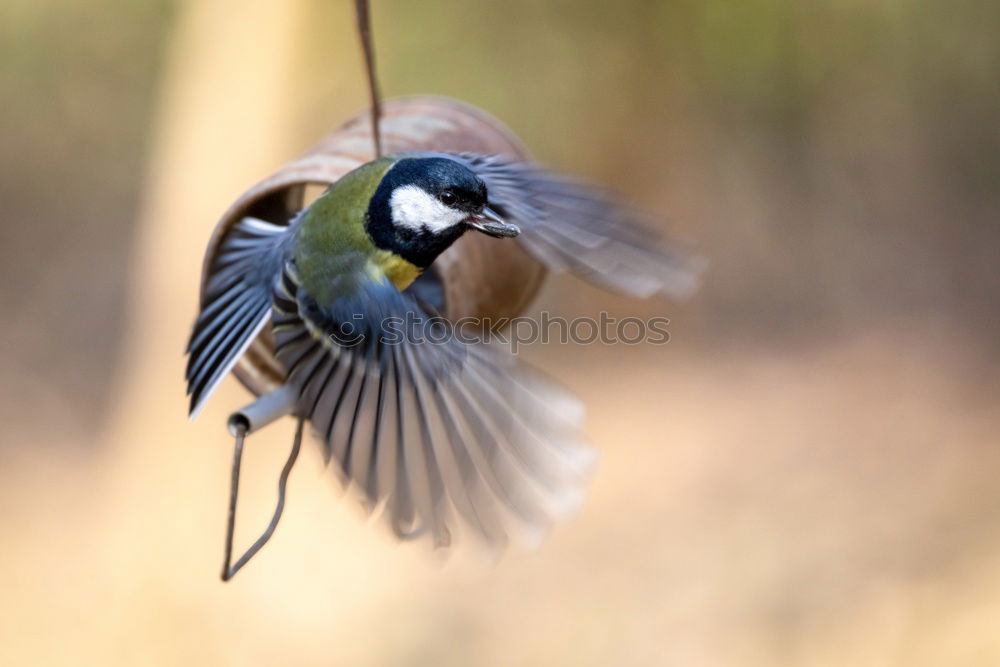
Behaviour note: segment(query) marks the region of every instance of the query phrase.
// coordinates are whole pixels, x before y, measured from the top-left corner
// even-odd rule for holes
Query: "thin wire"
[[[263,533],[234,565],[230,566],[232,554],[236,509],[242,453],[247,430],[241,426],[236,429],[230,498],[227,523],[224,566],[221,577],[223,581],[228,581],[245,565],[249,562],[268,541],[274,532],[282,514],[285,502],[287,481],[299,453],[303,431],[304,419],[299,417],[291,452],[280,474],[278,485],[278,501],[270,523]]]
[[[356,0],[355,4],[358,30],[364,56],[371,104],[372,131],[376,157],[382,157],[382,145],[380,127],[380,122],[382,114],[380,94],[376,75],[374,46],[372,37],[369,4],[368,0]]]

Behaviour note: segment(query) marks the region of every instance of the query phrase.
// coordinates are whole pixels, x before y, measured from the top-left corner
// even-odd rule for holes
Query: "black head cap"
[[[487,203],[487,189],[485,183],[466,167],[454,160],[442,157],[404,158],[392,166],[384,176],[372,198],[368,211],[367,230],[377,247],[391,251],[418,266],[425,268],[469,228],[464,219],[482,212]],[[421,193],[411,189],[416,211],[429,211],[428,217],[441,219],[402,220],[395,218],[393,212],[394,194],[400,198],[399,188],[414,186],[426,194],[426,199]]]

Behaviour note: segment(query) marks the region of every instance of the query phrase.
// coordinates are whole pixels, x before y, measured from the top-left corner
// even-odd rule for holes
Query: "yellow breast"
[[[423,272],[420,268],[397,255],[389,251],[380,250],[373,254],[370,262],[374,271],[388,277],[397,289],[402,291],[411,284]]]

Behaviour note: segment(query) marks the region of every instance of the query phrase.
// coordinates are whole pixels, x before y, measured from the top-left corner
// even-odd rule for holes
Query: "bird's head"
[[[444,157],[404,158],[387,170],[372,199],[368,213],[368,232],[378,247],[392,251],[418,266],[425,267],[467,230],[472,229],[497,238],[518,236],[518,226],[505,222],[499,214],[488,205],[488,194],[486,184],[470,170],[458,162]]]

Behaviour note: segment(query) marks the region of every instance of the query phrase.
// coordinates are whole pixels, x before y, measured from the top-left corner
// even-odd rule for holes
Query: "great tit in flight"
[[[294,394],[294,414],[307,421],[346,482],[354,483],[369,509],[383,507],[390,525],[399,537],[431,536],[437,545],[445,545],[462,525],[494,547],[505,545],[511,537],[535,535],[579,504],[592,455],[579,434],[582,411],[572,397],[504,351],[444,334],[430,342],[418,326],[434,315],[406,289],[460,236],[470,231],[517,243],[549,269],[570,271],[599,286],[636,297],[685,295],[697,285],[696,264],[690,255],[665,243],[643,220],[643,216],[603,190],[530,164],[471,154],[411,152],[383,156],[345,175],[285,226],[246,216],[228,233],[211,267],[200,312],[189,341],[186,380],[193,417],[265,326],[271,323],[277,358],[286,371],[285,384]]]

